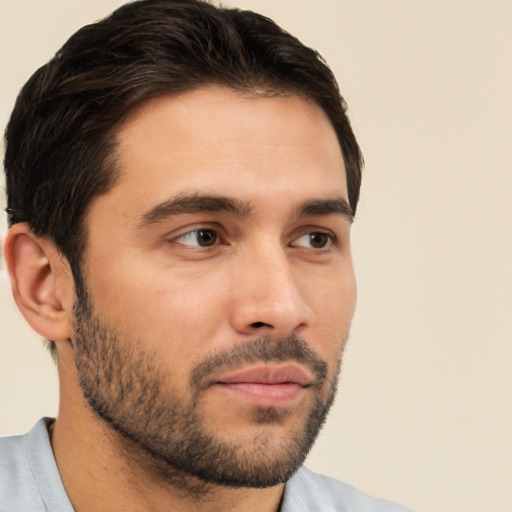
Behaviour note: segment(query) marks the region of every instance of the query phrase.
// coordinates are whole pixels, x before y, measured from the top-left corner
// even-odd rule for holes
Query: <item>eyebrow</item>
[[[191,195],[179,195],[156,205],[141,216],[139,226],[144,227],[161,222],[173,216],[209,212],[226,212],[231,213],[241,218],[248,218],[254,209],[249,204],[239,199],[221,196],[193,194]],[[340,214],[352,222],[353,218],[353,212],[347,201],[341,197],[311,200],[299,206],[296,212],[297,219],[304,216],[318,216]]]
[[[172,198],[157,205],[142,215],[140,225],[142,227],[157,223],[173,216],[198,213],[203,212],[226,212],[234,214],[239,217],[244,218],[250,216],[252,209],[250,205],[236,198],[231,198],[219,196],[194,194],[192,195],[179,195]]]
[[[347,218],[351,223],[354,217],[353,212],[348,202],[343,197],[336,197],[334,198],[308,201],[300,206],[297,212],[297,216],[300,217],[310,215],[324,215],[339,214]]]

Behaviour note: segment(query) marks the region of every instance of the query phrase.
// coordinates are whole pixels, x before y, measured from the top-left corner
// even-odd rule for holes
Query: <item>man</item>
[[[3,510],[114,511],[327,511],[331,510],[398,511],[404,508],[366,495],[342,483],[310,472],[301,466],[334,400],[339,367],[354,308],[356,290],[350,250],[350,226],[358,203],[362,158],[333,75],[318,56],[269,20],[250,12],[217,8],[197,0],[151,0],[127,4],[102,21],[77,31],[49,63],[38,70],[23,88],[6,131],[6,173],[10,229],[3,247],[17,305],[33,328],[48,341],[58,365],[61,394],[58,418],[41,420],[29,434],[0,441],[0,501]]]

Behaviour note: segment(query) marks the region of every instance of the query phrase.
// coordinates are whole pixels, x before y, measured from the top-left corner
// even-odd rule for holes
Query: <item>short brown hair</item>
[[[6,131],[5,171],[8,201],[7,208],[9,224],[27,222],[34,233],[51,237],[72,267],[79,295],[81,282],[79,268],[87,236],[83,220],[87,206],[96,195],[107,192],[113,185],[117,176],[113,159],[116,132],[126,115],[140,102],[157,96],[182,92],[207,85],[218,85],[258,94],[296,93],[318,104],[330,119],[338,138],[346,167],[349,202],[354,214],[357,206],[361,181],[362,157],[346,113],[346,106],[332,73],[320,55],[283,30],[271,20],[254,12],[216,7],[202,0],[145,0],[128,3],[103,20],[84,27],[72,36],[50,61],[35,72],[20,92]]]

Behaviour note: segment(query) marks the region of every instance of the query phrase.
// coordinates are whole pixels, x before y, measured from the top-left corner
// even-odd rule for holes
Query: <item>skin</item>
[[[176,96],[153,99],[135,110],[119,132],[117,156],[121,176],[112,191],[93,200],[86,217],[88,237],[82,272],[97,319],[116,332],[118,343],[133,346],[156,361],[162,389],[169,389],[186,404],[193,399],[189,377],[198,363],[215,354],[232,352],[237,347],[263,337],[273,343],[290,336],[300,337],[326,367],[326,379],[317,392],[325,401],[334,382],[355,305],[356,289],[350,250],[350,217],[342,212],[298,213],[303,205],[311,201],[348,200],[344,163],[336,135],[323,111],[297,96],[258,97],[218,88],[206,88]],[[205,510],[276,511],[280,505],[284,484],[258,489],[202,485],[209,498],[203,501],[191,489],[201,483],[193,476],[175,486],[169,478],[163,486],[150,456],[114,431],[90,409],[79,385],[74,351],[73,304],[75,299],[69,267],[47,240],[37,240],[20,226],[13,227],[6,241],[6,256],[14,283],[22,283],[22,273],[15,270],[20,257],[40,252],[46,256],[49,278],[39,279],[38,298],[31,301],[45,306],[44,312],[25,314],[38,332],[57,341],[61,390],[60,411],[52,430],[52,443],[64,485],[76,510]],[[311,388],[269,391],[261,386],[211,384],[201,393],[198,404],[204,424],[222,442],[246,448],[245,457],[256,459],[263,453],[277,453],[302,430],[315,396]],[[213,196],[236,199],[244,211],[189,211],[180,215],[157,206],[181,197]],[[214,381],[247,369],[278,367],[283,364],[259,361],[221,369],[212,376]],[[273,405],[280,413],[281,421],[256,422],[257,412]],[[14,284],[15,297],[23,312],[26,308],[21,290],[31,287]],[[296,369],[312,378],[311,368],[301,362],[288,361]],[[204,245],[199,230],[208,238],[215,232],[215,243]]]

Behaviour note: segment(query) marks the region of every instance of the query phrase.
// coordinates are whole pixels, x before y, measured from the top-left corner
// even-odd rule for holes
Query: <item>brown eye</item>
[[[211,229],[199,229],[197,230],[193,230],[185,233],[176,238],[174,241],[180,244],[185,246],[196,247],[208,247],[213,246],[217,243],[218,239],[218,235],[216,231]]]
[[[199,230],[195,232],[196,234],[197,242],[199,246],[211,246],[215,244],[217,240],[217,233],[212,230]]]
[[[311,233],[310,235],[309,233],[311,247],[319,249],[326,247],[329,241],[329,238],[327,234],[321,233]]]
[[[313,249],[323,249],[329,247],[333,240],[333,236],[327,233],[319,232],[311,232],[303,235],[298,238],[293,242],[292,246],[299,247],[303,247]]]

